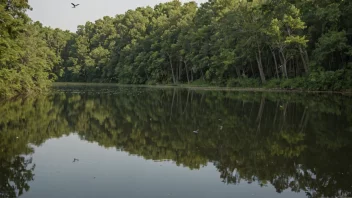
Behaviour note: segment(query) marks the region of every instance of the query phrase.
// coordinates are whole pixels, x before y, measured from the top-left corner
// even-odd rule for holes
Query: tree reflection
[[[24,157],[17,156],[7,160],[2,159],[0,169],[0,197],[8,198],[9,197],[16,197],[22,195],[26,191],[30,189],[28,182],[34,179],[33,171],[36,165],[32,165],[32,158],[28,159]]]
[[[101,146],[112,147],[153,160],[172,160],[178,165],[197,170],[210,162],[216,166],[223,181],[228,184],[237,184],[241,182],[256,183],[261,186],[274,185],[278,193],[288,189],[295,192],[304,191],[308,197],[326,197],[350,195],[352,191],[350,181],[352,170],[351,160],[352,120],[351,112],[352,102],[349,97],[332,95],[288,94],[232,92],[210,92],[174,89],[153,89],[133,87],[99,89],[89,88],[68,87],[59,89],[58,93],[34,100],[7,102],[0,107],[1,112],[5,112],[0,120],[0,137],[5,140],[18,136],[24,139],[22,145],[34,144],[39,145],[49,138],[62,136],[76,130],[82,139],[97,143]],[[13,157],[7,159],[7,164],[19,173],[25,168],[14,169],[9,160],[24,154],[29,154],[30,148],[17,150],[16,143],[9,141],[1,141],[3,147],[17,151],[8,155]],[[15,185],[14,189],[26,189],[24,184],[33,179],[33,174],[24,181]],[[5,189],[6,184],[1,181],[1,189]],[[10,180],[2,168],[1,173]],[[192,132],[199,129],[198,135]]]

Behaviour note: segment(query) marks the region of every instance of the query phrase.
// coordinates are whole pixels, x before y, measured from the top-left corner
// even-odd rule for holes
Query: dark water
[[[209,91],[128,87],[71,87],[56,87],[52,94],[34,99],[20,99],[0,103],[0,197],[14,197],[18,196],[27,198],[54,197],[76,197],[167,198],[171,197],[190,198],[281,197],[343,197],[352,196],[352,103],[351,97],[334,95]],[[74,162],[74,157],[80,160]]]

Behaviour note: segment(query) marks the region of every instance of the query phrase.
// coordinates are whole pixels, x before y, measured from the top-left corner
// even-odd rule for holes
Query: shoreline
[[[316,93],[335,94],[348,95],[352,95],[352,90],[340,91],[319,91],[299,89],[291,89],[269,88],[251,88],[231,87],[227,87],[211,86],[207,85],[201,86],[196,85],[180,84],[174,85],[170,84],[160,85],[142,85],[128,84],[106,83],[92,83],[70,82],[55,82],[53,83],[52,83],[51,87],[70,86],[94,86],[98,87],[100,86],[123,87],[133,87],[156,88],[178,88],[194,90],[215,91],[233,91],[256,92],[270,92],[293,93]]]

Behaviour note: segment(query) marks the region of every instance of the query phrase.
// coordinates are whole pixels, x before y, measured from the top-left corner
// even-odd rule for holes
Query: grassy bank
[[[237,78],[222,79],[215,81],[207,81],[202,79],[202,78],[189,83],[179,83],[175,84],[159,83],[152,81],[147,82],[141,85],[134,85],[133,86],[148,87],[152,86],[161,88],[178,87],[194,89],[215,90],[257,91],[296,92],[321,92],[352,93],[352,68],[339,70],[333,72],[331,71],[322,71],[316,70],[305,76],[293,78],[274,78],[262,83],[259,78],[245,78],[247,77]],[[63,82],[59,83],[54,83],[54,86],[64,86],[68,85],[73,86],[81,86],[85,85],[94,86],[116,86],[116,83],[101,84],[97,83],[66,83]],[[120,86],[132,86],[132,85],[119,85]]]
[[[193,84],[194,83],[186,84],[171,84],[139,85],[131,85],[112,83],[83,83],[61,82],[55,82],[52,87],[75,86],[80,86],[80,87],[84,86],[103,87],[132,87],[161,88],[161,89],[170,88],[182,88],[194,90],[198,90],[227,91],[240,91],[263,92],[296,92],[319,93],[327,93],[348,94],[348,95],[352,94],[352,89],[348,90],[333,91],[323,90],[312,90],[302,89],[282,88],[278,87],[274,88],[270,88],[265,86],[253,87],[227,87],[208,84],[204,83],[205,84],[197,84],[199,83]]]

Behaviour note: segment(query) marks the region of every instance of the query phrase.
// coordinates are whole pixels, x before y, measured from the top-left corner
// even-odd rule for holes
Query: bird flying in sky
[[[76,8],[79,4],[70,3],[74,6],[71,8]]]

